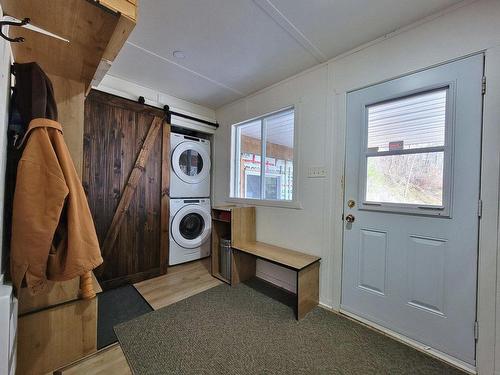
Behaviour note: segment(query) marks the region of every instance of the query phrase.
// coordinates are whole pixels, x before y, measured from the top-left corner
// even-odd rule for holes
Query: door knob
[[[353,223],[355,221],[355,217],[351,214],[348,214],[345,218],[346,222],[351,223]]]

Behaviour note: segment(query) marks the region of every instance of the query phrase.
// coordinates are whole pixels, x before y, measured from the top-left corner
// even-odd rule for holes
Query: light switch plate
[[[309,167],[308,170],[308,178],[322,178],[326,177],[327,173],[326,168],[323,166],[316,166],[314,167]]]

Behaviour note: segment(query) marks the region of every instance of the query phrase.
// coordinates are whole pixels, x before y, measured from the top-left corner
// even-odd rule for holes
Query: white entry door
[[[470,364],[475,364],[476,281],[478,237],[482,100],[483,55],[478,55],[349,93],[347,97],[347,116],[342,294],[341,306],[342,310],[366,319]]]

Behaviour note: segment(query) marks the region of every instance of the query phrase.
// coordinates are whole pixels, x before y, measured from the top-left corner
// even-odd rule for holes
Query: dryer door
[[[185,248],[195,248],[200,246],[210,238],[211,230],[211,218],[209,213],[198,205],[193,204],[182,207],[175,215],[172,221],[171,233],[173,238],[178,245]]]
[[[171,163],[174,173],[183,181],[190,184],[196,184],[201,182],[209,176],[211,164],[209,155],[205,148],[200,143],[192,141],[187,141],[181,143],[173,150]]]

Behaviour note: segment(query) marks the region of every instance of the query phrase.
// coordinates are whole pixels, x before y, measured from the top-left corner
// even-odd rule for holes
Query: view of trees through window
[[[366,187],[366,200],[374,202],[443,206],[446,108],[446,101],[447,89],[440,89],[375,105],[368,107],[368,120]]]
[[[442,206],[443,177],[443,152],[435,153],[423,153],[403,155],[372,157],[368,158],[367,169],[367,201],[394,203],[415,204],[421,204]]]

